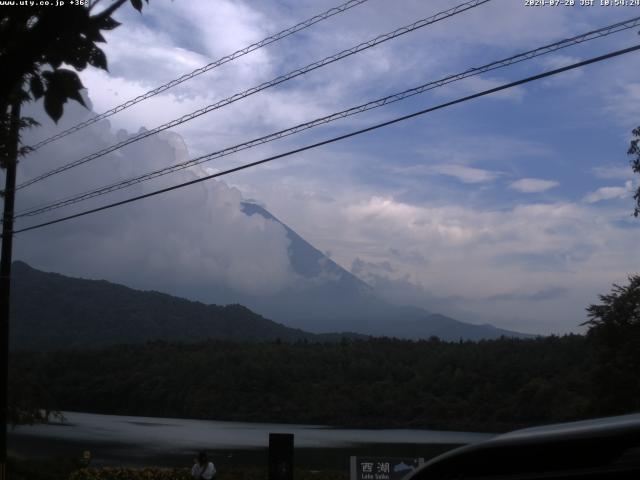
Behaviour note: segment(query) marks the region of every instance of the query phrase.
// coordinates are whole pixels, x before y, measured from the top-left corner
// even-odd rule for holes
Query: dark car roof
[[[523,429],[494,437],[487,441],[459,448],[436,457],[419,468],[406,479],[414,480],[428,480],[444,478],[600,478],[603,473],[621,476],[634,473],[632,478],[640,478],[640,414],[626,415]]]

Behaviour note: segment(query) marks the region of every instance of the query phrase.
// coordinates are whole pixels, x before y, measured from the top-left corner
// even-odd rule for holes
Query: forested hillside
[[[338,341],[343,337],[364,339],[371,335],[412,339],[427,338],[434,335],[447,340],[469,339],[476,340],[507,336],[522,337],[526,335],[499,329],[490,325],[472,325],[414,307],[390,305],[375,297],[362,282],[332,263],[320,262],[331,267],[328,277],[343,279],[335,284],[330,282],[321,288],[317,286],[309,291],[289,290],[271,299],[279,305],[278,309],[268,308],[256,300],[248,303],[260,308],[253,310],[237,303],[228,305],[206,304],[154,291],[142,291],[106,281],[75,278],[36,269],[18,260],[13,265],[11,344],[12,350],[51,350],[73,347],[90,347],[147,342],[157,340],[187,342],[196,342],[212,339],[246,342],[280,340],[289,342],[306,339],[310,341]],[[309,266],[318,262],[320,253],[298,237],[293,237],[305,255],[291,257],[300,272],[315,271]],[[290,322],[291,316],[299,318],[316,318],[315,326],[303,322],[305,329],[297,322]],[[265,318],[257,312],[277,313],[275,317]],[[284,318],[290,319],[288,324],[278,323]]]
[[[141,291],[105,281],[88,280],[68,277],[58,274],[39,271],[22,262],[14,262],[13,269],[11,343],[12,350],[49,350],[74,347],[93,347],[117,344],[145,343],[150,340],[166,340],[186,342],[196,342],[211,338],[243,342],[276,340],[293,341],[304,339],[323,341],[338,340],[344,336],[356,336],[347,334],[336,335],[330,334],[316,335],[271,321],[241,305],[208,305],[153,291]]]
[[[599,406],[592,379],[594,366],[587,338],[575,335],[527,340],[505,339],[479,342],[447,343],[436,340],[414,342],[385,339],[336,343],[300,343],[237,344],[215,341],[193,344],[150,343],[144,346],[115,346],[100,350],[17,354],[12,357],[12,374],[23,380],[42,384],[49,393],[57,409],[103,413],[255,421],[294,422],[373,427],[391,426],[486,431],[500,431],[521,427],[588,417]]]

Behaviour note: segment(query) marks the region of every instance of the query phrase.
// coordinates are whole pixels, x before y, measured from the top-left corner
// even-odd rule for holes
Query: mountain
[[[261,206],[247,202],[242,205],[245,215],[258,215],[282,225],[290,242],[288,251],[292,269],[299,281],[274,295],[254,296],[241,292],[215,293],[215,303],[228,305],[209,305],[153,291],[142,291],[101,280],[85,280],[37,270],[22,262],[13,262],[11,348],[33,350],[66,347],[92,347],[123,343],[142,343],[151,340],[194,342],[208,338],[251,342],[281,340],[337,341],[345,336],[359,338],[369,336],[383,336],[410,339],[426,339],[434,335],[444,340],[475,340],[527,336],[488,325],[470,324],[416,307],[391,304],[381,299],[370,286],[323,254]]]
[[[477,325],[463,322],[416,307],[395,305],[382,300],[370,286],[337,264],[310,244],[294,231],[261,206],[246,201],[242,206],[245,215],[258,215],[281,224],[285,229],[290,242],[289,255],[292,268],[300,279],[299,284],[269,296],[252,296],[239,293],[232,299],[289,326],[317,333],[333,331],[351,331],[369,335],[414,339],[422,339],[437,336],[445,340],[469,340],[492,339],[502,336],[515,337],[527,337],[528,335],[497,328],[491,325]]]
[[[141,291],[105,281],[87,280],[39,271],[17,260],[13,265],[11,321],[10,341],[13,350],[44,350],[67,348],[93,347],[126,343],[132,344],[155,340],[178,342],[197,342],[208,338],[248,342],[283,340],[336,341],[344,336],[339,334],[316,335],[271,321],[240,305],[207,305],[153,291]]]

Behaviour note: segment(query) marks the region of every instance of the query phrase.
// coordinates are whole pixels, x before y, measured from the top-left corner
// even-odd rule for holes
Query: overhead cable
[[[152,171],[135,177],[120,181],[23,211],[16,214],[14,218],[34,216],[119,190],[134,185],[238,152],[245,150],[325,124],[393,103],[457,81],[528,60],[572,46],[640,26],[640,16],[611,25],[531,50],[521,53],[433,81],[344,110],[226,148],[183,162]]]
[[[640,44],[631,47],[615,51],[532,76],[447,102],[371,126],[345,134],[269,157],[264,159],[242,165],[189,181],[109,204],[45,222],[15,230],[11,233],[21,233],[70,220],[148,198],[220,177],[299,153],[353,137],[435,111],[521,85],[562,73],[571,70],[640,50]]]
[[[476,7],[492,0],[470,0],[454,7],[385,34],[379,36],[333,55],[312,63],[304,67],[297,69],[239,93],[233,95],[224,99],[178,118],[153,129],[143,131],[120,142],[44,173],[17,185],[16,190],[23,188],[45,179],[96,159],[130,144],[186,122],[203,115],[231,104],[254,94],[315,70],[400,36],[435,23]]]
[[[313,25],[368,1],[369,0],[350,0],[337,6],[257,42],[245,47],[180,77],[116,106],[105,112],[90,118],[39,142],[29,147],[31,151],[39,149],[43,146],[83,129],[97,122],[107,118],[136,104],[153,97],[195,77],[250,53],[263,47],[276,42]]]

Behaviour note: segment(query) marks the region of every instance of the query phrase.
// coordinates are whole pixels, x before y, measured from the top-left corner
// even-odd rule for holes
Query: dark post
[[[293,480],[293,458],[294,434],[279,434],[269,433],[269,480]]]
[[[0,412],[2,428],[0,444],[0,480],[5,480],[7,476],[6,468],[7,456],[8,389],[9,332],[10,296],[10,285],[12,253],[14,203],[20,119],[20,101],[15,101],[11,108],[11,122],[8,139],[6,163],[6,175],[3,218],[2,223],[2,242],[0,264],[0,342],[2,367],[0,374]]]

